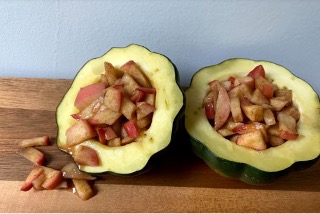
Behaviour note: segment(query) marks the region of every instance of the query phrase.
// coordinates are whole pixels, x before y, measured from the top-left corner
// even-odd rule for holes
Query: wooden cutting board
[[[129,177],[112,175],[108,174],[96,180],[95,187],[96,195],[87,201],[82,201],[70,191],[62,190],[50,190],[21,192],[20,189],[22,183],[32,168],[31,164],[16,154],[18,142],[22,139],[40,136],[49,135],[52,145],[41,149],[46,155],[46,165],[58,169],[71,160],[69,156],[59,151],[54,144],[57,130],[55,119],[55,110],[59,102],[71,84],[71,80],[46,79],[6,78],[0,78],[0,193],[0,212],[320,212],[320,162],[306,170],[293,173],[271,184],[260,186],[247,185],[239,181],[223,178],[211,170],[199,159],[192,154],[187,145],[187,141],[179,135],[173,148],[157,161],[151,170],[141,175]]]

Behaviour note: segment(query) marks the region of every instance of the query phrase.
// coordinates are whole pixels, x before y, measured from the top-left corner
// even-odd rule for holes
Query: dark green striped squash
[[[168,146],[172,140],[176,128],[183,112],[184,102],[184,95],[179,85],[179,75],[177,70],[173,63],[165,56],[151,51],[139,45],[132,44],[126,47],[111,48],[107,53],[100,57],[91,60],[86,63],[76,75],[70,88],[65,95],[57,108],[56,115],[58,131],[57,140],[57,145],[60,150],[68,152],[66,134],[66,130],[75,123],[75,120],[70,116],[78,111],[74,106],[75,99],[80,88],[100,81],[100,76],[104,71],[104,61],[109,62],[116,68],[131,60],[135,61],[142,69],[152,85],[156,90],[156,102],[152,122],[149,129],[142,134],[132,143],[123,146],[115,147],[109,147],[100,143],[97,139],[90,139],[79,144],[84,145],[93,149],[97,152],[99,158],[100,164],[97,166],[79,165],[80,170],[88,173],[99,174],[106,172],[125,175],[132,174],[137,174],[146,168],[150,159]]]
[[[285,68],[277,64],[265,61],[257,61],[246,59],[230,59],[216,65],[206,67],[200,70],[193,76],[190,87],[185,91],[186,97],[185,126],[189,136],[194,153],[206,162],[208,166],[219,174],[226,177],[237,179],[250,184],[262,184],[272,182],[294,170],[308,168],[319,159],[320,149],[320,105],[318,96],[311,86],[301,79],[295,76]],[[208,83],[213,80],[225,80],[232,76],[244,76],[258,65],[263,65],[267,77],[273,81],[278,87],[283,88],[285,87],[293,91],[293,101],[300,111],[300,119],[297,125],[300,136],[294,140],[290,140],[279,146],[267,149],[262,151],[258,151],[238,145],[226,139],[216,132],[207,120],[203,107],[203,99],[208,91],[209,87]]]

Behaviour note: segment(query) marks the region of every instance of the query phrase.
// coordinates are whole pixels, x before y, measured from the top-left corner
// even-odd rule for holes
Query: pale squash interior
[[[176,116],[183,105],[183,96],[175,78],[175,70],[172,64],[167,58],[162,55],[152,52],[141,46],[133,44],[125,48],[113,48],[103,56],[89,61],[84,66],[78,73],[69,90],[57,108],[57,119],[58,129],[57,146],[63,150],[66,150],[66,130],[76,122],[70,115],[78,111],[74,106],[74,101],[80,88],[99,81],[100,79],[100,74],[104,73],[104,61],[110,62],[116,68],[120,67],[129,60],[134,60],[143,70],[153,86],[156,90],[156,97],[155,110],[150,128],[141,136],[137,138],[135,142],[119,147],[109,147],[102,144],[96,140],[89,140],[80,144],[88,146],[96,150],[100,159],[100,166],[95,167],[87,166],[80,166],[81,170],[92,173],[108,172],[106,171],[122,174],[127,174],[141,170],[145,166],[152,155],[168,146],[171,140],[172,128],[173,122]]]
[[[305,161],[313,159],[319,156],[320,152],[320,105],[318,96],[311,86],[304,81],[296,77],[285,68],[276,64],[264,61],[254,61],[246,59],[232,59],[223,62],[217,65],[204,68],[195,74],[192,80],[190,88],[186,92],[186,119],[185,123],[188,133],[194,138],[206,145],[213,153],[222,158],[232,161],[244,163],[251,165],[261,170],[271,172],[278,171],[286,168],[298,161]],[[271,79],[279,88],[286,87],[293,91],[293,101],[298,108],[301,114],[300,119],[297,125],[300,136],[295,140],[290,140],[280,146],[267,149],[263,151],[258,151],[240,146],[226,139],[216,132],[209,123],[202,107],[204,98],[209,89],[208,83],[213,80],[225,80],[231,76],[244,76],[256,66],[261,64],[265,68],[267,78]]]

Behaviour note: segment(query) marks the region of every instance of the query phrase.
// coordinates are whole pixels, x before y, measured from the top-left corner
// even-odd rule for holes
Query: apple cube
[[[214,80],[210,82],[209,81],[209,85],[212,92],[213,91],[215,94],[216,92],[216,98],[217,96],[221,86],[220,82],[218,80]]]
[[[98,98],[98,97],[103,96],[105,87],[105,84],[101,82],[93,84],[84,87],[80,89],[76,97],[74,105],[77,109],[81,111],[83,109],[87,106],[91,104],[92,102]]]
[[[140,102],[138,103],[137,104],[137,118],[138,120],[143,118],[147,116],[155,111],[155,107],[154,106],[149,104],[146,102]]]
[[[92,138],[96,136],[97,134],[94,128],[89,124],[87,120],[78,120],[75,124],[68,128],[66,132],[67,139],[67,143],[68,147],[70,147],[80,143],[84,141]]]
[[[100,111],[92,117],[90,118],[89,119],[90,124],[95,125],[112,125],[119,117],[120,119],[121,113],[117,112],[114,111],[106,107],[104,107],[100,109],[102,111]]]
[[[235,133],[231,130],[226,128],[222,128],[217,131],[217,132],[224,137],[230,136],[234,134]]]
[[[243,116],[240,104],[240,99],[237,97],[230,97],[230,108],[233,120],[236,122],[243,122]]]
[[[41,175],[32,181],[32,185],[34,189],[39,190],[41,190],[45,188],[41,185],[45,182],[46,178],[46,177],[44,173],[41,174]]]
[[[87,200],[95,195],[88,181],[86,180],[84,180],[72,179],[73,183],[74,186],[77,194],[82,200]]]
[[[75,179],[93,180],[97,179],[96,178],[84,172],[80,171],[78,167],[74,162],[69,162],[71,163],[67,163],[61,170],[62,173],[64,178]]]
[[[233,84],[230,82],[232,81],[226,80],[221,82],[221,86],[225,88],[227,92],[228,91],[229,91],[233,88]]]
[[[112,64],[108,62],[104,62],[105,73],[104,76],[103,82],[107,83],[106,85],[110,86],[115,84],[115,83],[117,79],[117,72],[113,65]]]
[[[123,97],[122,102],[121,109],[121,113],[129,120],[134,118],[135,116],[136,108],[137,108],[135,104],[129,99],[127,97]]]
[[[279,138],[281,131],[279,129],[279,125],[277,123],[274,125],[270,126],[267,130],[268,135],[278,136]]]
[[[19,147],[25,148],[28,147],[41,146],[45,146],[49,145],[50,142],[49,137],[50,136],[40,136],[42,137],[37,137],[29,139],[25,139],[19,142]]]
[[[128,74],[132,76],[138,84],[144,87],[151,87],[151,85],[148,79],[145,75],[144,73],[138,65],[132,60],[129,61],[120,67],[120,71],[121,69],[123,72]]]
[[[145,99],[144,101],[149,104],[153,106],[155,106],[155,101],[156,97],[155,94],[146,94]]]
[[[269,141],[267,142],[269,142],[271,146],[275,147],[280,145],[284,143],[285,141],[285,140],[277,136],[271,135],[269,137]]]
[[[42,175],[44,171],[43,168],[39,167],[35,167],[29,174],[25,180],[23,185],[20,190],[22,191],[26,191],[30,190],[33,186],[33,183],[32,182],[41,175]]]
[[[265,71],[262,65],[259,65],[257,66],[246,75],[249,76],[250,76],[254,78],[254,79],[260,77],[258,76],[263,76],[261,77],[265,78]]]
[[[216,107],[215,112],[215,123],[214,128],[215,130],[219,130],[224,124],[227,120],[229,116],[230,112],[230,100],[227,92],[224,87],[220,87],[218,95]]]
[[[107,142],[107,145],[111,147],[116,147],[121,146],[121,141],[120,137],[118,137],[113,139],[112,139]]]
[[[255,86],[255,82],[253,77],[249,76],[245,76],[243,77],[239,77],[235,78],[234,82],[234,86],[236,86],[242,83],[246,83],[252,90]]]
[[[122,96],[122,87],[118,87],[112,86],[113,87],[108,87],[105,91],[104,103],[107,107],[116,112],[119,112],[121,108]]]
[[[255,79],[255,87],[260,90],[267,99],[268,99],[272,98],[273,94],[274,85],[268,81],[268,80],[261,76],[260,76],[256,78]]]
[[[275,91],[275,97],[283,97],[283,100],[288,101],[288,103],[292,102],[292,96],[293,98],[292,91],[293,90],[283,89],[279,89]]]
[[[72,156],[74,160],[76,163],[91,166],[98,166],[100,163],[99,158],[97,152],[93,149],[87,146],[82,145],[78,145],[80,146],[75,147],[74,152],[73,150]]]
[[[269,126],[276,124],[276,120],[274,115],[272,111],[273,110],[268,109],[264,109],[263,115],[265,124]]]
[[[26,148],[20,149],[17,153],[25,158],[31,162],[38,166],[40,166],[44,163],[45,159],[45,157],[43,153],[37,149],[32,147],[28,147]]]
[[[240,98],[245,97],[249,99],[251,99],[252,95],[252,90],[246,83],[242,83],[236,86],[228,92],[230,98],[231,97],[236,97]]]
[[[275,98],[271,98],[270,101],[271,106],[273,107],[275,111],[281,111],[288,103],[288,101],[282,99],[282,97],[277,97]]]
[[[133,77],[128,74],[124,74],[121,79],[121,81],[123,85],[123,87],[125,94],[129,96],[130,97],[131,97],[136,89],[138,90],[140,87],[138,83],[133,79]]]
[[[44,169],[45,180],[42,184],[42,186],[43,188],[51,190],[56,188],[62,181],[63,179],[62,172],[58,170],[57,170],[47,167],[42,166],[43,171]]]
[[[258,105],[269,104],[269,101],[263,94],[259,89],[255,89],[252,96],[250,100],[251,102]]]
[[[264,139],[264,137],[261,131],[259,130],[254,130],[256,131],[249,132],[238,136],[236,141],[237,145],[238,145],[253,149],[260,151],[261,150],[265,150],[267,147],[267,145]]]
[[[130,98],[131,101],[135,103],[140,102],[144,100],[146,95],[145,93],[137,89],[135,89],[131,97]]]
[[[263,112],[264,110],[262,106],[258,105],[253,105],[248,99],[244,98],[243,97],[240,101],[240,104],[242,109],[244,113],[250,120],[251,121],[260,122],[258,121],[263,121]]]
[[[152,120],[152,116],[154,115],[149,115],[140,119],[138,119],[136,123],[139,129],[142,129],[147,127],[151,124]]]
[[[74,119],[87,119],[91,117],[97,113],[100,109],[104,102],[104,99],[101,95],[99,98],[95,100],[89,105],[79,112],[79,113],[72,115]],[[76,114],[76,118],[75,116]]]
[[[300,113],[298,109],[292,105],[288,106],[282,109],[281,112],[284,113],[289,114],[291,116],[297,121],[300,119]]]

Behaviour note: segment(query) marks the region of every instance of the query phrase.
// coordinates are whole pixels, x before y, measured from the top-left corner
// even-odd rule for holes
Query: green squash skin
[[[180,110],[173,121],[172,131],[171,136],[171,140],[167,147],[153,154],[150,158],[145,167],[140,170],[130,173],[123,174],[110,171],[106,171],[97,173],[88,172],[84,171],[83,172],[90,174],[94,176],[103,176],[107,174],[111,174],[119,176],[136,176],[147,172],[153,168],[155,166],[158,159],[166,155],[166,152],[172,148],[175,141],[174,140],[176,137],[177,133],[180,128],[184,114],[185,104],[185,97],[184,92],[181,87],[180,84],[180,79],[179,72],[176,66],[175,65],[169,58],[162,54],[156,52],[152,52],[148,49],[143,46],[139,45],[137,45],[143,47],[144,48],[152,53],[154,53],[160,55],[168,60],[172,65],[174,69],[175,79],[175,81],[181,92],[183,97],[183,104]],[[56,144],[59,150],[69,155],[70,155],[66,150],[58,146],[57,142]],[[83,65],[81,69],[80,69],[78,73],[79,73],[86,64],[91,61],[100,58],[101,56],[92,59]],[[126,48],[130,46],[131,45],[135,45],[137,44],[131,44],[126,47],[120,47],[122,48]],[[73,80],[74,81],[77,77],[78,74],[76,74]],[[69,89],[67,91],[72,87],[73,82],[72,82]],[[61,102],[66,97],[64,96],[61,100]],[[59,136],[59,129],[58,127],[58,133],[57,133]],[[57,110],[56,112],[56,119],[57,117]],[[80,172],[81,171],[82,171],[80,167],[79,165]],[[112,49],[114,48],[111,48],[108,52]],[[120,48],[118,47],[113,47],[116,48]],[[57,109],[60,106],[58,105]]]
[[[283,170],[275,172],[269,172],[263,171],[251,166],[244,163],[240,163],[227,160],[217,156],[211,151],[203,144],[197,140],[189,136],[190,141],[194,154],[200,158],[213,170],[220,175],[227,178],[236,179],[240,180],[248,184],[254,185],[258,185],[272,183],[293,171],[303,170],[308,168],[315,164],[319,160],[320,156],[312,160],[308,161],[302,161],[294,163],[292,166]]]
[[[188,138],[192,152],[199,158],[203,160],[207,164],[209,168],[216,172],[218,174],[226,178],[239,180],[245,183],[253,185],[261,185],[271,183],[276,181],[294,171],[304,170],[314,165],[320,158],[320,154],[316,157],[310,160],[294,162],[292,165],[282,170],[269,172],[270,171],[264,171],[245,163],[237,162],[226,159],[218,156],[208,148],[205,144],[201,142],[197,139],[192,136],[187,132]],[[193,76],[190,83],[191,84],[197,73],[206,68],[209,68],[213,66],[208,66],[201,69],[196,73]],[[228,59],[216,65],[222,64],[227,61],[235,59]],[[238,60],[242,58],[234,58]],[[243,60],[249,60],[244,58],[243,58]],[[279,65],[274,63],[272,64]],[[319,101],[319,94],[318,99]]]

